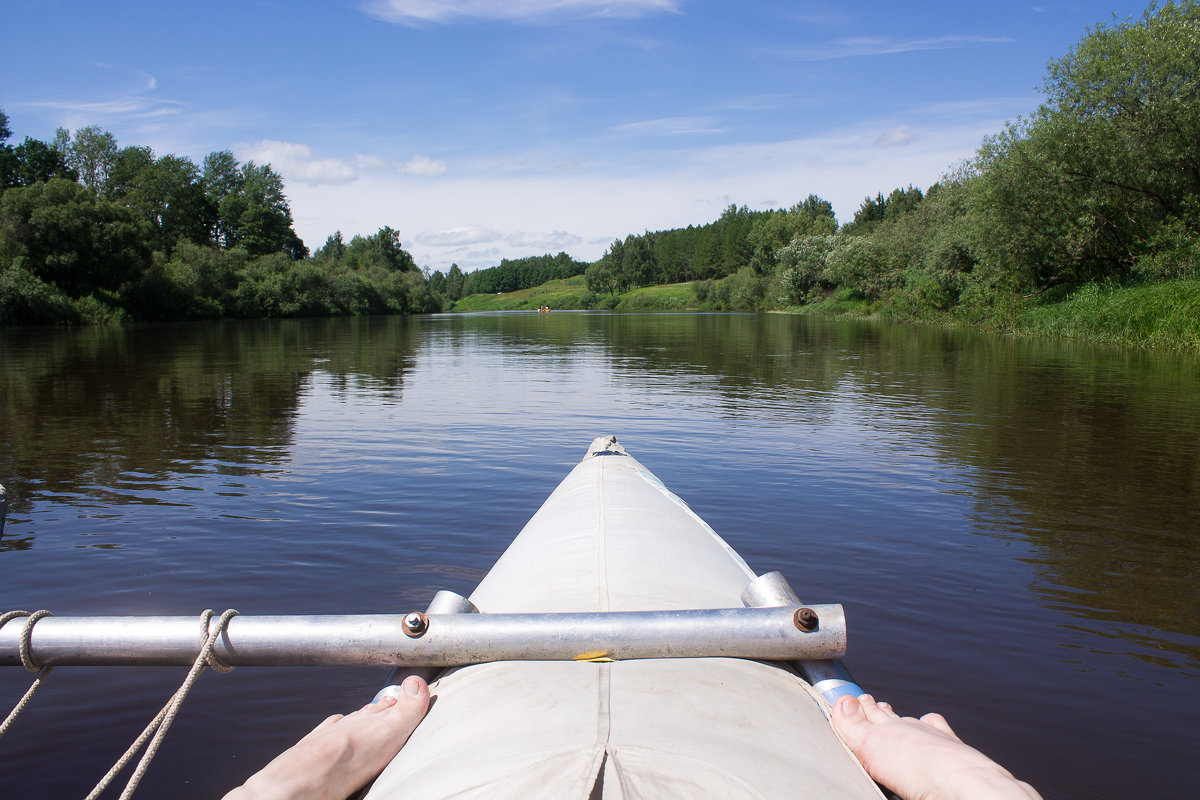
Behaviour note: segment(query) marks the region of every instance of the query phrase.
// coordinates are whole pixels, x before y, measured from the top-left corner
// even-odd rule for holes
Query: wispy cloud
[[[621,135],[650,136],[668,136],[718,133],[722,131],[716,126],[720,120],[717,116],[680,116],[641,121],[609,127],[609,132]]]
[[[1035,95],[1027,96],[997,97],[935,103],[917,107],[916,112],[933,116],[954,119],[977,117],[999,117],[1003,119],[1005,115],[1011,115],[1014,109],[1021,109],[1020,113],[1030,113],[1043,101]]]
[[[679,0],[365,0],[360,6],[367,15],[386,21],[411,25],[426,23],[449,23],[472,20],[497,20],[519,22],[542,22],[566,16],[579,17],[635,18],[654,13],[679,11]]]
[[[981,44],[1000,44],[1013,42],[1012,38],[984,36],[946,35],[946,36],[906,39],[872,36],[850,37],[838,39],[831,42],[821,42],[785,48],[767,48],[763,52],[779,57],[802,61],[818,61],[857,57],[867,57],[925,51],[956,49]]]
[[[779,93],[775,94],[749,95],[718,100],[708,104],[706,108],[717,111],[732,112],[755,111],[767,111],[779,109],[796,103],[796,95]]]
[[[929,186],[961,159],[971,156],[984,136],[994,130],[994,120],[973,117],[952,121],[915,115],[909,120],[874,120],[797,139],[717,145],[701,136],[665,153],[659,148],[626,147],[571,173],[543,172],[501,173],[489,165],[466,161],[456,165],[453,176],[427,182],[417,194],[392,170],[372,171],[355,184],[319,187],[298,183],[290,195],[299,234],[307,241],[323,241],[330,231],[371,232],[386,224],[398,229],[420,264],[444,270],[453,262],[465,269],[496,265],[500,259],[564,250],[585,261],[599,257],[614,238],[646,229],[658,230],[713,220],[731,203],[781,207],[799,201],[811,191],[832,202],[841,220],[849,218],[865,196],[907,185]],[[446,225],[446,217],[470,221]]]
[[[911,127],[907,125],[900,125],[887,129],[884,133],[874,140],[873,144],[877,147],[898,147],[911,144],[917,137]]]
[[[462,226],[439,231],[422,233],[417,236],[417,240],[420,244],[430,247],[444,248],[449,247],[460,247],[498,242],[502,240],[502,234],[493,229],[477,226]]]
[[[141,120],[178,114],[181,110],[180,104],[138,96],[130,96],[98,101],[46,100],[12,104],[18,108],[34,108],[61,112],[71,118],[84,118],[90,123],[108,124],[115,120]]]
[[[447,167],[445,161],[438,159],[433,159],[419,154],[414,156],[408,161],[397,165],[397,169],[402,173],[424,177],[436,177],[445,174]]]
[[[504,238],[504,242],[509,246],[534,250],[561,250],[581,244],[584,239],[561,229],[548,232],[539,232],[521,231],[508,234]]]
[[[358,155],[353,159],[315,158],[310,147],[303,144],[271,140],[261,140],[251,145],[234,148],[239,159],[271,164],[284,178],[316,186],[326,186],[354,182],[362,173],[395,170],[403,174],[425,177],[439,177],[447,171],[446,162],[415,154],[408,162],[390,162],[373,155]]]

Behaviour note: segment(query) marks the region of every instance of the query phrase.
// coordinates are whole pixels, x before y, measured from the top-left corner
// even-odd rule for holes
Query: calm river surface
[[[1194,796],[1200,725],[1200,363],[1190,358],[1007,340],[928,329],[769,315],[629,315],[560,312],[219,324],[125,329],[0,331],[0,476],[12,503],[0,548],[0,609],[49,609],[58,614],[197,614],[206,607],[262,614],[394,612],[422,607],[440,587],[467,594],[597,435],[613,433],[760,571],[782,570],[805,600],[845,604],[850,628],[849,664],[863,684],[904,713],[943,712],[962,735],[1053,798],[1158,798]],[[381,669],[242,669],[202,675],[137,796],[205,799],[221,795],[327,715],[368,701],[387,672]],[[0,796],[83,797],[182,680],[184,668],[59,668],[0,746]],[[0,668],[0,704],[15,704],[30,678],[21,668]]]

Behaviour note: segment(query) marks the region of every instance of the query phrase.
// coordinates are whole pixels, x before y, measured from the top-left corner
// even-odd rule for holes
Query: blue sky
[[[1094,24],[1141,14],[1145,4],[1125,2],[846,2],[671,0],[335,0],[324,2],[95,3],[30,0],[6,7],[0,62],[0,99],[17,141],[26,136],[49,140],[57,128],[97,124],[114,133],[121,145],[143,145],[200,160],[210,151],[231,148],[240,159],[271,163],[284,176],[298,233],[314,250],[336,229],[348,236],[391,225],[422,266],[478,268],[506,258],[564,250],[584,260],[596,259],[616,236],[712,221],[730,202],[758,209],[789,206],[813,192],[831,201],[844,222],[867,195],[905,185],[929,186],[1006,122],[1035,110],[1047,61],[1062,55]]]

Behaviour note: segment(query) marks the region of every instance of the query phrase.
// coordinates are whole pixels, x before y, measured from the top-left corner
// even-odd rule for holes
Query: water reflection
[[[360,319],[335,323],[328,320],[113,329],[7,331],[0,335],[0,473],[7,477],[14,520],[39,500],[98,509],[126,503],[176,503],[164,490],[190,488],[179,476],[209,472],[235,477],[259,474],[288,459],[302,393],[317,371],[331,374],[334,394],[367,391],[385,401],[399,399],[405,371],[412,366],[414,341],[406,321]],[[4,548],[27,546],[32,536],[4,537]]]
[[[1107,790],[1117,769],[1164,795],[1192,778],[1172,766],[1200,723],[1195,710],[1175,708],[1200,676],[1200,510],[1200,370],[1194,359],[995,339],[958,331],[765,315],[624,315],[557,312],[0,333],[0,479],[11,491],[10,523],[0,543],[0,585],[8,606],[93,607],[111,613],[184,613],[220,602],[268,613],[367,612],[422,603],[438,588],[468,592],[593,436],[613,431],[759,568],[783,570],[816,601],[846,602],[855,622],[852,662],[879,690],[952,713],[996,755],[1022,761],[1066,797]],[[312,722],[298,705],[238,722],[274,731],[259,756]],[[1114,727],[1161,742],[1153,759],[1109,753],[1102,732]],[[240,677],[229,705],[258,708],[260,690],[282,694],[272,680]],[[1034,664],[1042,694],[1070,707],[1061,721],[1044,721],[1024,679]],[[367,675],[324,712],[344,710],[377,679]],[[323,692],[318,678],[289,677],[286,688],[306,697]],[[1114,711],[1107,699],[1132,686],[1137,699]],[[211,796],[228,787],[212,779],[190,796]],[[193,743],[214,740],[199,722]],[[19,784],[32,797],[48,784]],[[1028,754],[1031,735],[1047,755]],[[161,794],[180,791],[164,776]]]

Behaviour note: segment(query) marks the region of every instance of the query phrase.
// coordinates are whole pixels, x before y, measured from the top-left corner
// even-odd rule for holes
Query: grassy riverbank
[[[1200,353],[1200,280],[1182,280],[1135,287],[1105,287],[1091,283],[1057,303],[1033,307],[1014,316],[1007,332],[1026,335],[1075,340],[1143,348],[1169,349]]]
[[[901,303],[855,299],[845,292],[834,293],[815,303],[785,310],[794,313],[812,313],[839,316],[886,318],[897,320],[969,327],[992,333],[1144,348],[1200,353],[1200,280],[1178,280],[1164,283],[1127,287],[1088,284],[1056,300],[1038,302],[1010,297],[1008,303],[988,308],[957,308],[951,312],[911,313]]]
[[[1052,301],[1012,298],[989,307],[957,307],[952,311],[913,310],[904,294],[881,300],[866,300],[841,289],[804,306],[762,306],[759,310],[794,313],[873,318],[969,327],[993,333],[1200,353],[1200,280],[1178,280],[1162,283],[1128,287],[1088,285]],[[599,295],[588,291],[582,275],[568,279],[551,281],[535,288],[506,293],[469,296],[454,304],[453,311],[533,310],[544,305],[556,310],[587,309],[629,311],[725,310],[700,301],[693,282],[644,287],[618,295]]]

